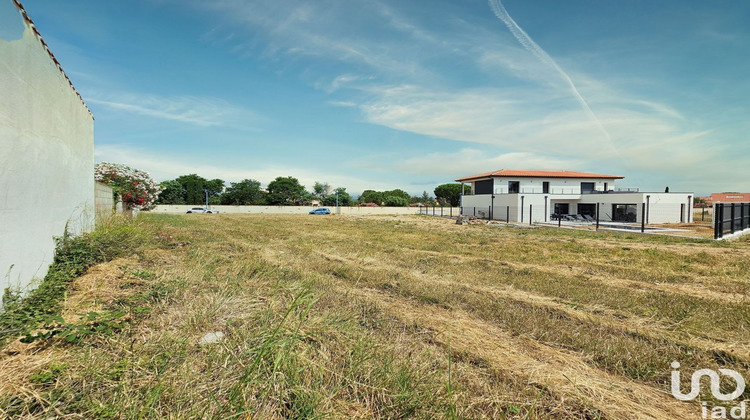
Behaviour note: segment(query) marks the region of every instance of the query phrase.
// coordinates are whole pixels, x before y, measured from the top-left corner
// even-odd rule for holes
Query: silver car
[[[187,214],[196,213],[218,214],[220,212],[217,210],[213,210],[208,208],[202,207],[195,207],[188,209],[186,212]]]

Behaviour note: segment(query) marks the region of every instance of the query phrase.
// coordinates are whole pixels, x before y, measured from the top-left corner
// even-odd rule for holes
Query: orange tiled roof
[[[750,202],[750,193],[743,193],[727,192],[722,193],[715,193],[711,194],[711,200],[713,203],[720,202],[724,203],[739,202]]]
[[[531,177],[554,178],[593,178],[616,179],[620,179],[625,178],[622,176],[590,173],[571,171],[551,171],[529,170],[517,170],[504,169],[496,171],[458,178],[454,181],[465,181],[491,177]]]

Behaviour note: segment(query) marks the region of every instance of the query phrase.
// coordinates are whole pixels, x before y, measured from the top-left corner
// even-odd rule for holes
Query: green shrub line
[[[71,282],[86,272],[91,266],[117,258],[140,248],[145,236],[143,230],[138,228],[135,222],[120,220],[98,228],[93,232],[74,237],[68,234],[55,239],[56,246],[54,259],[46,275],[37,287],[24,296],[19,290],[5,289],[2,298],[2,305],[4,312],[0,313],[0,346],[4,346],[10,339],[21,336],[26,336],[26,341],[46,337],[31,333],[43,326],[60,325],[62,304]],[[56,334],[47,334],[48,337]]]

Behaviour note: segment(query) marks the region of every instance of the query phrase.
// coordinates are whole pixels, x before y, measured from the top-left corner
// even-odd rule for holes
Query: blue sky
[[[563,1],[495,0],[212,0],[93,1],[28,0],[23,4],[95,116],[96,160],[123,163],[150,172],[158,182],[188,173],[234,181],[252,177],[265,185],[277,176],[296,175],[309,189],[316,180],[343,187],[356,195],[364,189],[401,188],[415,194],[462,176],[500,169],[564,169],[625,175],[618,185],[652,190],[693,191],[699,194],[732,190],[750,191],[750,25],[750,4],[746,1],[630,1],[572,0]]]

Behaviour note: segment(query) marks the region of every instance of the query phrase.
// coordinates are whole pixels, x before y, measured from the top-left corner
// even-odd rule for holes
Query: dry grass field
[[[56,336],[26,344],[11,339],[0,351],[0,416],[43,418],[496,418],[677,419],[700,418],[700,403],[681,403],[669,394],[670,362],[679,360],[685,375],[699,368],[731,368],[750,378],[750,241],[724,243],[651,235],[453,224],[452,220],[421,216],[369,217],[241,215],[142,215],[131,230],[139,238],[130,251],[111,261],[93,267],[72,283],[61,306],[64,320],[71,325],[86,319],[86,314],[119,311],[116,320],[85,325],[113,325],[113,333],[85,334],[68,341]],[[223,332],[224,340],[202,346],[198,341],[209,332]],[[712,401],[708,391],[700,397]]]

